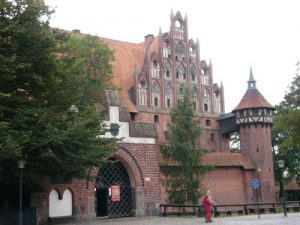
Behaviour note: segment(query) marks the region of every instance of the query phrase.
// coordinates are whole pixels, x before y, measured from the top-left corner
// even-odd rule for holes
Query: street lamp
[[[19,225],[22,225],[23,223],[23,217],[22,200],[22,191],[23,193],[22,188],[22,170],[24,169],[26,162],[26,161],[22,159],[20,160],[19,160],[17,164],[19,169],[20,175],[20,179],[19,196]]]
[[[280,182],[282,191],[283,203],[284,212],[284,216],[288,216],[287,215],[286,200],[284,187],[283,178],[283,173],[284,161],[282,160],[278,160],[278,166],[280,169],[280,179],[281,177]]]

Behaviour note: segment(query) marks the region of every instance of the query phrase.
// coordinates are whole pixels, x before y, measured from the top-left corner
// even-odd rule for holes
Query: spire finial
[[[159,36],[163,35],[162,34],[161,27],[160,25],[159,32]]]
[[[252,88],[250,89],[256,88],[256,82],[253,76],[252,68],[250,65],[250,73],[248,83],[248,88]]]
[[[172,20],[174,16],[173,9],[171,7],[171,12],[170,16],[171,20]]]

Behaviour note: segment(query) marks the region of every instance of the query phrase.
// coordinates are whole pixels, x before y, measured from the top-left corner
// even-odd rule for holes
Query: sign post
[[[258,179],[256,178],[255,177],[252,181],[252,186],[255,190],[256,192],[257,208],[258,218],[260,218],[260,213],[259,205],[258,190],[259,186],[260,188],[260,183]]]

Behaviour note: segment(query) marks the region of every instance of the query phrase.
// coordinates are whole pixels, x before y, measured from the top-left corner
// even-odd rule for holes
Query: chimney
[[[74,29],[71,31],[75,34],[80,34],[80,30],[78,29]]]
[[[154,35],[153,34],[149,34],[145,36],[145,46],[148,47],[149,47],[154,39]]]

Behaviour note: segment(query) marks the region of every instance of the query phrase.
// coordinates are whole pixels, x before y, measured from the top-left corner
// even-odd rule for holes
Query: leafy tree
[[[280,173],[279,169],[277,165],[277,161],[281,159],[285,161],[285,166],[284,170],[287,172],[285,178],[288,182],[291,181],[295,181],[300,182],[300,110],[300,77],[298,73],[297,73],[292,82],[288,92],[286,94],[284,99],[276,108],[274,119],[274,125],[272,131],[272,135],[274,158],[274,163],[276,180],[279,181],[280,179]]]
[[[59,175],[66,179],[77,177],[86,177],[90,167],[101,165],[106,162],[106,158],[116,149],[116,139],[99,138],[108,130],[102,122],[104,117],[103,113],[95,110],[94,103],[100,100],[100,92],[106,87],[111,74],[111,67],[110,63],[113,58],[113,53],[104,44],[100,43],[98,38],[90,36],[79,37],[48,27],[50,17],[52,13],[42,0],[16,0],[12,1],[2,0],[0,4],[0,131],[0,182],[6,183],[14,178],[18,159],[24,159],[28,162],[25,168],[27,180],[35,180],[40,177],[54,177]],[[76,105],[79,112],[73,114],[70,105]]]
[[[230,151],[234,153],[239,153],[241,152],[240,143],[240,137],[238,132],[235,132],[231,134],[230,137]]]
[[[194,104],[192,100],[190,90],[186,87],[182,99],[178,100],[177,105],[171,110],[171,121],[168,126],[168,135],[169,139],[168,143],[161,146],[162,161],[161,164],[161,170],[165,176],[164,184],[169,195],[169,201],[172,203],[182,204],[189,203],[197,204],[200,197],[204,194],[204,190],[201,177],[205,170],[201,165],[201,159],[204,151],[198,148],[197,141],[201,133],[200,123],[195,116]]]

